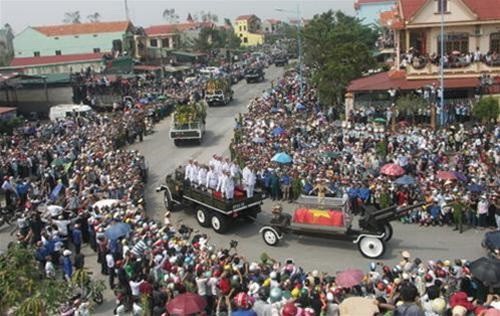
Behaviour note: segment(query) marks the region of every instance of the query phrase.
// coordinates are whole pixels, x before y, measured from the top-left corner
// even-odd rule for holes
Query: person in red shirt
[[[139,287],[139,290],[142,296],[143,293],[149,297],[152,295],[153,291],[153,282],[154,282],[151,277],[149,277],[141,283]]]
[[[231,284],[226,272],[224,272],[221,276],[221,277],[219,281],[219,288],[221,292],[222,295],[228,295],[231,289]]]

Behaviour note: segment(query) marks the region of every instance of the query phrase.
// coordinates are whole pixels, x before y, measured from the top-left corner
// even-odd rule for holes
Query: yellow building
[[[236,18],[236,25],[234,29],[236,34],[241,40],[241,44],[244,46],[253,46],[260,45],[264,43],[264,34],[262,34],[261,26],[261,22],[259,18],[253,14],[251,15],[243,15]]]

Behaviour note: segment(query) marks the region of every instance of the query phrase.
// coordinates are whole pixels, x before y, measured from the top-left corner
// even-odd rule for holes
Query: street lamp
[[[300,8],[299,4],[297,4],[296,11],[287,10],[280,8],[276,8],[275,11],[282,12],[295,13],[297,16],[298,21],[297,24],[297,37],[298,55],[299,61],[298,59],[299,69],[299,77],[300,97],[301,101],[303,97],[303,83],[302,62],[302,52],[300,30],[301,25],[302,21],[301,17]]]
[[[444,125],[445,118],[444,97],[444,46],[445,42],[444,37],[444,24],[445,4],[444,6],[446,0],[440,0],[440,6],[439,4],[441,16],[440,23],[440,50],[440,105],[441,109],[440,114],[440,121],[441,125]]]

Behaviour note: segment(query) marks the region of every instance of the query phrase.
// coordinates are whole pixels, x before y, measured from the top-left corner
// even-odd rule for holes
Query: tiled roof
[[[269,23],[274,25],[275,24],[280,24],[281,22],[280,20],[276,19],[266,19],[267,23],[268,21]]]
[[[380,23],[381,25],[389,28],[398,30],[403,29],[404,29],[404,23],[400,17],[399,15],[399,11],[398,10],[394,8],[393,10],[381,12],[380,15]]]
[[[63,63],[79,62],[90,61],[94,61],[102,59],[104,53],[88,53],[86,54],[57,55],[34,57],[22,57],[14,58],[11,62],[10,66],[13,67],[31,66],[38,65],[45,65]]]
[[[144,29],[146,35],[150,36],[168,34],[172,34],[178,32],[182,32],[184,31],[197,29],[203,27],[209,27],[213,25],[211,22],[195,22],[193,23],[182,23],[174,24],[154,25]]]
[[[500,0],[461,0],[472,12],[476,14],[479,20],[489,20],[500,19]],[[428,0],[399,0],[400,5],[403,15],[404,19],[407,21],[411,19]]]
[[[354,92],[385,91],[394,88],[404,90],[414,90],[419,89],[425,86],[434,84],[439,85],[439,79],[408,80],[402,71],[396,73],[393,71],[389,71],[353,80],[347,88],[347,92]],[[480,83],[478,78],[455,78],[451,79],[445,79],[444,84],[445,88],[474,88],[478,87]],[[498,82],[498,78],[496,78],[494,82]]]
[[[107,33],[118,32],[125,32],[130,25],[130,21],[119,21],[115,22],[104,22],[92,23],[70,24],[56,25],[50,26],[46,26],[32,27],[37,31],[47,36],[62,36],[66,35],[89,34]]]
[[[3,114],[11,112],[13,112],[17,111],[17,108],[13,107],[0,107],[0,115]]]
[[[249,20],[253,18],[258,18],[253,14],[249,14],[251,15],[241,15],[239,16],[235,19],[236,21],[241,20]]]

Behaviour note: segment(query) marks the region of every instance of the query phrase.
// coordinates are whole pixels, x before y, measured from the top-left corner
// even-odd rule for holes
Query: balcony
[[[484,73],[491,74],[500,75],[500,60],[487,62],[480,61],[468,63],[462,60],[458,60],[456,61],[445,64],[444,72],[445,78],[453,78],[476,77],[480,74]],[[406,66],[407,79],[432,79],[438,77],[440,74],[440,67],[438,63],[433,63],[424,57],[418,60]]]

